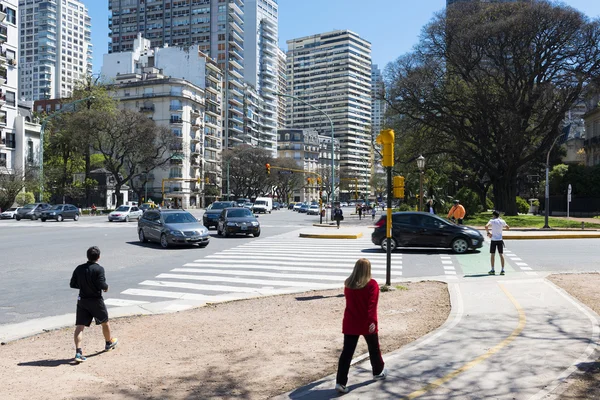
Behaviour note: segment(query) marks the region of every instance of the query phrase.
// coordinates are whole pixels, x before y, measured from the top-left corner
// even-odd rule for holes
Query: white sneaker
[[[340,393],[344,394],[349,392],[349,389],[344,385],[337,383],[339,384],[336,384],[335,388],[338,393]]]
[[[386,379],[387,375],[387,370],[385,367],[382,372],[380,374],[376,375],[373,376],[373,379],[376,380],[382,380]]]

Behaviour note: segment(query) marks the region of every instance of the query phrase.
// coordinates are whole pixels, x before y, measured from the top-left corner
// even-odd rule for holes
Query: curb
[[[524,235],[504,236],[503,240],[513,240],[513,239],[517,240],[538,239],[585,239],[600,238],[600,234],[592,234],[588,235],[580,234],[572,234],[570,235],[561,234],[557,235]]]
[[[357,239],[363,236],[363,234],[362,233],[352,234],[315,234],[303,233],[299,233],[299,237],[306,238],[330,239]]]

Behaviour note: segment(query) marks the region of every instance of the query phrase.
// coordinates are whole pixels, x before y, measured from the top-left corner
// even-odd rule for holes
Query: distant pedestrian
[[[336,222],[338,230],[340,227],[340,220],[341,222],[344,218],[343,216],[343,212],[341,209],[339,204],[337,204],[335,209],[334,210],[333,218]]]
[[[335,388],[340,393],[346,393],[350,390],[347,387],[348,375],[352,359],[360,336],[364,337],[368,347],[373,376],[375,380],[386,379],[387,373],[380,349],[378,337],[378,317],[377,312],[379,293],[378,283],[371,276],[371,264],[369,260],[362,258],[355,263],[353,272],[345,281],[344,293],[346,304],[343,319],[342,331],[344,335],[343,349],[339,360]]]
[[[463,206],[461,205],[459,200],[454,200],[454,205],[450,210],[447,217],[453,221],[455,221],[458,225],[462,225],[466,212]]]
[[[118,339],[111,336],[111,331],[108,319],[108,313],[104,300],[102,296],[102,292],[107,292],[109,287],[106,282],[104,268],[98,264],[100,257],[100,248],[93,246],[87,250],[87,262],[76,267],[73,273],[70,283],[70,287],[79,290],[76,314],[76,328],[74,334],[74,338],[76,350],[75,362],[80,363],[86,361],[86,357],[83,354],[82,347],[83,333],[85,326],[90,327],[93,318],[97,325],[101,325],[103,334],[105,339],[105,351],[110,350],[117,346]]]
[[[363,208],[359,205],[357,206],[359,218],[360,221],[362,218]]]
[[[373,219],[374,221],[376,214],[376,209],[374,205],[371,210],[372,221]]]
[[[91,208],[91,212],[92,216],[95,216],[97,211],[97,209],[94,203],[93,203]]]
[[[430,214],[434,215],[436,214],[435,209],[434,203],[433,199],[429,199],[427,202],[427,210]]]
[[[505,263],[503,253],[503,249],[504,245],[503,240],[503,229],[509,230],[510,228],[504,220],[500,218],[500,215],[498,211],[493,211],[493,217],[485,226],[487,236],[491,238],[490,252],[491,254],[491,270],[487,273],[490,275],[495,275],[495,271],[494,267],[495,261],[495,253],[497,248],[501,263],[501,270],[500,275],[505,275],[504,265]],[[491,232],[488,230],[491,226]]]

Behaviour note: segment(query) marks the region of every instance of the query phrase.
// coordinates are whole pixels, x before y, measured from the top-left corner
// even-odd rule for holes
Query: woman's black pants
[[[344,335],[344,343],[342,353],[339,360],[336,382],[343,385],[347,385],[349,371],[352,359],[360,336],[358,335]],[[379,344],[378,335],[376,332],[375,334],[363,335],[368,346],[368,348],[373,375],[378,375],[384,370],[384,362],[382,358]]]

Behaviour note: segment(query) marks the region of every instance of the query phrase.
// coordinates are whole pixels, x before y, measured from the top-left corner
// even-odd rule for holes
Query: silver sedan
[[[117,221],[121,221],[128,222],[133,219],[134,219],[139,221],[143,214],[143,212],[140,208],[136,206],[132,206],[122,205],[108,215],[108,222]]]

